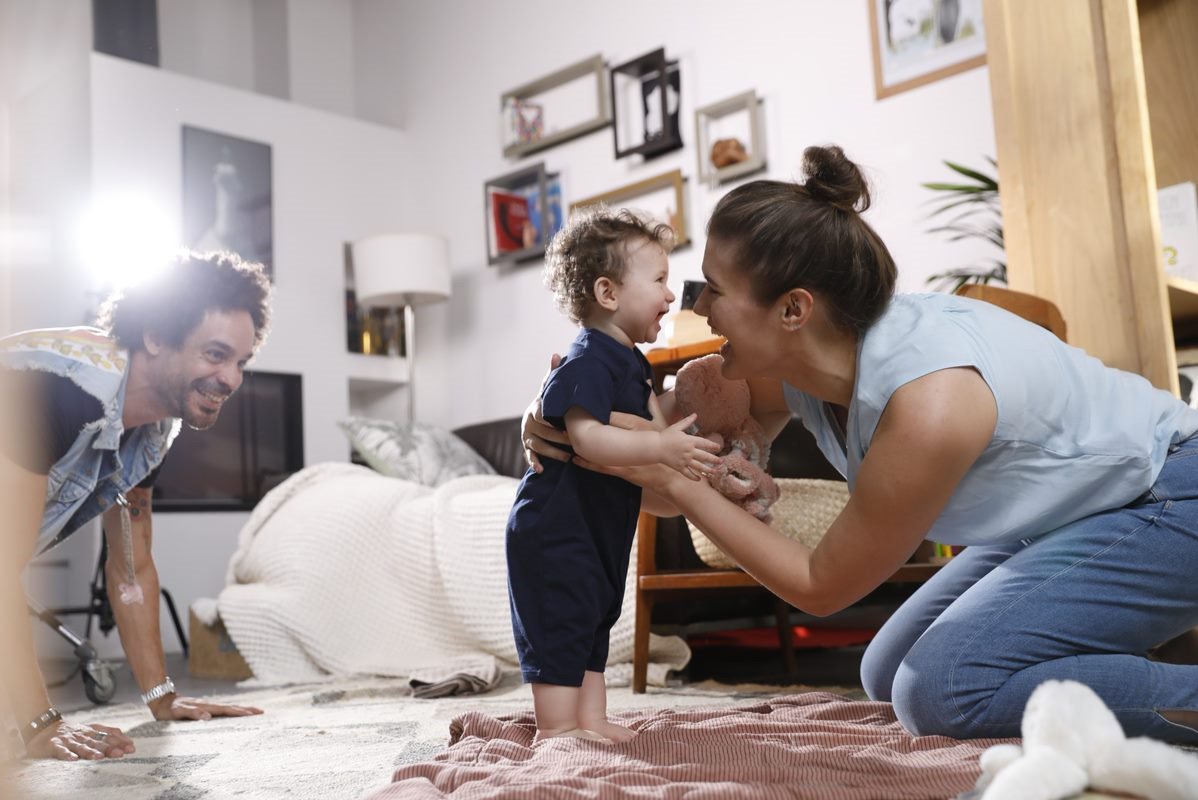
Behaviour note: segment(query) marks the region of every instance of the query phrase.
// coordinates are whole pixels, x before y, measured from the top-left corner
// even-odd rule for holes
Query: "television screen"
[[[216,424],[208,430],[196,431],[184,425],[163,463],[153,489],[154,511],[239,511],[252,509],[267,492],[304,466],[302,420],[302,376],[247,370],[242,386],[226,401]]]

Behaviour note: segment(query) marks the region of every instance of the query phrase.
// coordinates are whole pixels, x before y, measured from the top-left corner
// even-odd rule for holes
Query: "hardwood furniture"
[[[1058,307],[1050,301],[1037,296],[1001,287],[976,284],[965,284],[956,291],[958,295],[988,302],[1005,309],[1048,330],[1063,341],[1067,341],[1067,325]]]
[[[644,693],[646,686],[650,630],[654,605],[661,598],[695,590],[763,588],[752,576],[739,569],[696,568],[692,569],[661,569],[657,562],[658,517],[642,513],[638,519],[636,565],[636,615],[634,631],[633,692]],[[724,340],[717,338],[691,344],[654,350],[646,354],[654,372],[655,391],[662,391],[665,377],[674,374],[689,360],[716,352]],[[789,621],[789,606],[779,598],[773,606],[785,663],[788,670],[794,672],[793,629]],[[895,583],[916,583],[925,581],[939,569],[939,565],[919,562],[906,564],[888,580]]]
[[[1010,287],[1054,301],[1069,320],[1071,342],[1114,367],[1140,373],[1160,387],[1178,392],[1175,339],[1198,335],[1198,283],[1168,276],[1162,269],[1157,202],[1157,187],[1198,179],[1198,47],[1198,3],[1189,0],[986,0],[985,21]]]

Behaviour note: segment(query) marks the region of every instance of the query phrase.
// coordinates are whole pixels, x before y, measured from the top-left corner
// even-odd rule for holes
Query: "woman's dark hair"
[[[836,146],[806,148],[803,155],[804,183],[758,180],[739,187],[720,199],[707,226],[707,236],[734,247],[733,259],[749,278],[755,299],[765,306],[793,288],[803,288],[820,295],[832,306],[834,322],[847,329],[864,331],[882,314],[894,292],[897,270],[887,247],[860,215],[870,206],[869,188],[860,169]]]
[[[269,325],[270,285],[261,264],[242,261],[236,254],[225,252],[182,252],[167,265],[144,280],[110,295],[101,308],[96,323],[124,348],[132,351],[144,347],[144,335],[149,330],[172,348],[179,349],[189,333],[200,324],[207,312],[244,310],[250,315],[255,331],[255,349],[264,341]]]

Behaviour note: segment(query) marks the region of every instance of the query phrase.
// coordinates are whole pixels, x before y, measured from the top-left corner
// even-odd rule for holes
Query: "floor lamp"
[[[403,307],[409,389],[408,422],[414,422],[415,396],[414,374],[415,358],[415,307],[443,301],[450,297],[451,279],[448,242],[443,236],[415,233],[375,235],[352,244],[352,260],[357,301],[364,306]]]

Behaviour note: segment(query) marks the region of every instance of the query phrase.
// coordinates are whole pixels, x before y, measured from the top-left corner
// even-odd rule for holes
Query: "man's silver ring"
[[[104,731],[94,731],[93,734],[94,738],[102,739],[106,739],[109,734]]]

